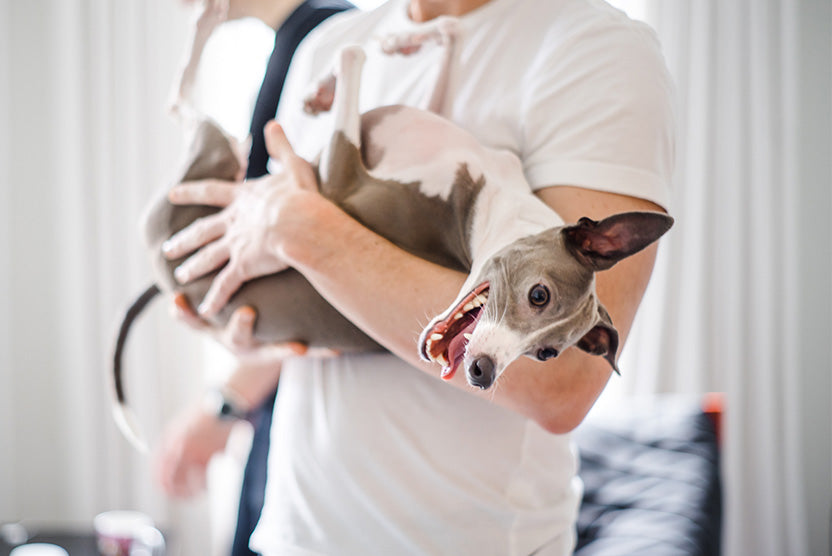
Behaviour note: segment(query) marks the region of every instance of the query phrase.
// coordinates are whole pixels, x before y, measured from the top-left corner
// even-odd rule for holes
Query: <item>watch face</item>
[[[204,400],[204,405],[206,412],[221,420],[232,420],[238,418],[237,413],[232,403],[222,395],[220,391],[214,390],[206,392]]]
[[[228,400],[223,400],[218,412],[219,419],[234,419],[239,418],[238,413]]]

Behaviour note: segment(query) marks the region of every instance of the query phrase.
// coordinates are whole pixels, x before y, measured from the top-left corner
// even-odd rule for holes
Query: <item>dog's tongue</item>
[[[468,341],[463,334],[472,334],[477,323],[475,319],[459,333],[452,338],[448,347],[448,356],[449,366],[443,368],[441,377],[446,380],[450,380],[454,375],[457,368],[464,358]]]

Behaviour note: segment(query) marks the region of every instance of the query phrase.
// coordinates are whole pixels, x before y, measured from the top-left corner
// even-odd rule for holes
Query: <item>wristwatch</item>
[[[240,403],[240,396],[236,395],[228,389],[223,388],[219,389],[212,389],[206,392],[203,402],[207,412],[220,420],[232,421],[235,420],[250,420],[251,413],[243,409],[243,404]]]

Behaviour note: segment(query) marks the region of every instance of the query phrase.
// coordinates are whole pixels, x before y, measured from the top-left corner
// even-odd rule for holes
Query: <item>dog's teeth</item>
[[[463,337],[467,340],[470,341],[472,337],[472,334],[470,333],[463,333]]]
[[[444,367],[448,366],[448,362],[444,355],[445,354],[441,354],[437,356],[436,355],[435,361]]]
[[[475,299],[476,299],[480,306],[485,304],[487,300],[487,297],[480,294],[481,295],[477,295]]]
[[[430,340],[435,341],[437,341],[443,339],[443,335],[439,333],[433,333],[430,338]]]
[[[468,312],[474,309],[475,307],[474,303],[472,302],[470,302],[463,306],[463,310],[464,312]]]
[[[454,320],[458,320],[462,318],[463,317],[463,313],[459,312],[461,313],[458,313],[454,314]]]

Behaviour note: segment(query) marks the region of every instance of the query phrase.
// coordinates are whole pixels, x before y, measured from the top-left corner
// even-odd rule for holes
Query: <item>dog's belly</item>
[[[432,114],[404,107],[386,107],[371,111],[362,117],[362,151],[336,133],[335,159],[331,164],[328,183],[322,183],[320,191],[362,224],[412,254],[452,269],[468,273],[471,263],[469,243],[475,200],[485,182],[485,171],[491,151],[479,145],[467,132]],[[313,347],[325,347],[345,352],[370,351],[383,349],[330,305],[296,270],[290,270],[246,282],[211,323],[223,327],[237,308],[248,305],[256,309],[255,337],[264,342],[302,341]],[[168,261],[161,254],[161,243],[197,219],[216,212],[216,208],[200,206],[173,206],[164,196],[157,200],[146,222],[146,240],[153,255],[158,284],[164,291],[182,291],[194,308],[200,304],[216,272],[183,286],[174,281],[173,272],[186,258]],[[212,175],[201,176],[189,172],[184,179],[199,179],[203,177],[234,178]]]
[[[327,347],[344,353],[383,350],[380,346],[329,304],[300,273],[292,268],[280,273],[255,279],[246,283],[233,297],[218,317],[222,323],[227,322],[234,310],[245,305],[257,308],[258,316],[254,331],[255,337],[264,342],[301,341],[312,347]]]
[[[509,152],[484,146],[470,133],[453,123],[435,114],[407,106],[389,106],[375,109],[362,115],[362,156],[370,175],[381,180],[392,180],[402,183],[419,183],[419,190],[423,195],[448,201],[456,186],[456,173],[461,165],[465,165],[474,181],[486,176],[492,180],[525,183],[519,159]]]
[[[246,282],[211,322],[218,327],[225,326],[234,310],[244,306],[252,306],[257,312],[257,318],[254,328],[254,335],[259,341],[268,342],[302,341],[312,347],[325,347],[345,352],[382,350],[381,346],[371,339],[336,310],[315,290],[301,274],[292,268],[280,273],[262,277]],[[158,285],[166,292],[182,291],[193,308],[199,305],[217,273],[212,273],[185,285],[178,284],[173,277],[174,269],[186,259],[168,260],[161,254],[161,244],[172,234],[198,218],[216,212],[215,208],[196,206],[174,206],[161,198],[153,212],[155,223],[151,247]],[[170,232],[158,233],[162,228],[167,228]],[[157,223],[163,219],[167,225],[161,226]]]
[[[362,224],[410,253],[440,265],[467,273],[471,267],[470,236],[476,199],[485,184],[486,177],[483,168],[491,150],[480,146],[471,135],[448,121],[428,112],[404,106],[388,106],[372,110],[361,116],[361,149],[351,143],[345,134],[338,132],[333,136],[327,160],[327,178],[321,185],[321,192]]]

